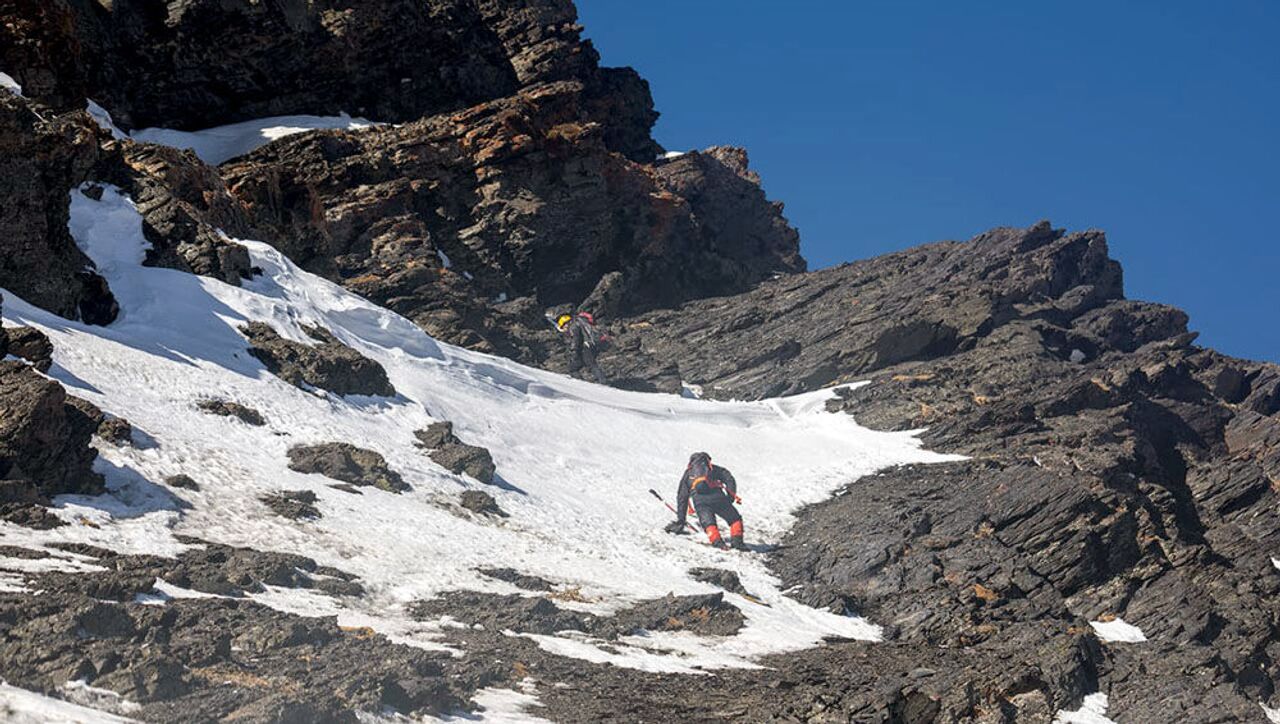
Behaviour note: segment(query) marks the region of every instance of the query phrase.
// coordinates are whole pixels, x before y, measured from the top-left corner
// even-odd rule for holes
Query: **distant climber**
[[[732,474],[725,468],[713,464],[709,453],[697,452],[690,457],[689,463],[679,483],[676,507],[677,520],[668,525],[665,530],[670,533],[683,534],[686,529],[686,511],[691,505],[712,546],[722,549],[730,547],[736,550],[747,550],[743,537],[744,533],[742,518],[733,504],[741,502],[737,494],[737,483]],[[717,524],[717,517],[722,518],[729,526],[730,543],[727,547]]]
[[[589,370],[599,384],[607,384],[606,378],[599,364],[597,357],[603,346],[604,336],[597,330],[594,317],[586,312],[579,312],[574,314],[562,313],[554,317],[553,324],[566,340],[568,359],[568,372],[576,377],[584,368]],[[547,316],[551,320],[551,312]]]

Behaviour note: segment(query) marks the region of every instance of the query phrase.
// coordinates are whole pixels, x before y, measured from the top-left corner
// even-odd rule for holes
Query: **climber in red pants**
[[[665,529],[670,533],[683,533],[686,529],[686,513],[691,503],[711,545],[722,549],[729,547],[739,550],[747,550],[743,537],[743,524],[741,516],[733,504],[741,501],[737,494],[737,482],[727,469],[713,464],[708,453],[698,452],[693,454],[679,484],[676,507],[677,519]],[[717,518],[723,519],[729,526],[729,543],[727,547],[717,524]]]

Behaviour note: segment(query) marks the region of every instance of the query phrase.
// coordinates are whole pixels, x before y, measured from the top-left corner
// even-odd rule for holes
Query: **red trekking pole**
[[[679,517],[679,513],[654,489],[650,489],[649,492],[667,507],[671,512]],[[696,533],[699,529],[695,528],[686,520],[685,525],[692,531]]]

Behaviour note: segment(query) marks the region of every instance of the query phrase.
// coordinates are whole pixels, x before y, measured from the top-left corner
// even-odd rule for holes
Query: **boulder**
[[[307,490],[281,491],[260,496],[260,500],[277,515],[293,520],[314,520],[321,518],[321,513],[314,505],[318,499],[314,492]]]
[[[462,491],[460,498],[460,505],[465,509],[479,515],[503,517],[508,517],[508,514],[503,511],[492,496],[482,491],[472,490]]]
[[[97,453],[90,445],[95,426],[94,421],[69,402],[62,386],[45,378],[22,362],[0,362],[0,479],[25,480],[42,496],[52,496],[66,493],[97,494],[104,491],[102,477],[91,469]]]
[[[396,394],[382,366],[339,341],[327,330],[315,327],[306,330],[316,344],[310,345],[284,339],[266,323],[250,322],[239,329],[250,342],[249,352],[266,366],[268,370],[285,381],[304,389],[308,386],[322,389],[340,395],[392,396]]]
[[[176,474],[165,478],[165,484],[172,487],[198,492],[200,488],[199,484],[189,476],[185,474]]]
[[[202,400],[197,403],[197,408],[202,411],[214,415],[226,417],[234,417],[251,426],[265,426],[265,418],[255,409],[235,402],[209,399],[211,400]]]
[[[343,482],[358,486],[371,486],[390,492],[400,492],[410,489],[398,473],[390,469],[382,455],[374,451],[357,447],[347,443],[327,443],[310,446],[296,446],[288,451],[290,469],[301,473],[318,474]]]
[[[52,365],[53,345],[43,332],[31,327],[16,327],[3,330],[3,334],[7,336],[8,344],[7,353],[30,362],[39,372],[48,372]]]
[[[436,422],[424,429],[415,432],[420,447],[428,451],[429,457],[435,462],[456,475],[466,474],[485,484],[493,484],[497,468],[488,449],[463,443],[453,433],[452,422]]]

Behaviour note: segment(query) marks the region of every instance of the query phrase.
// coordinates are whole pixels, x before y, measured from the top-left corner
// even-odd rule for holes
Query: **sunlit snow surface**
[[[1084,698],[1081,708],[1075,711],[1059,711],[1052,724],[1116,724],[1105,716],[1109,704],[1107,695],[1103,693],[1093,693]]]
[[[49,335],[55,349],[51,376],[76,394],[133,423],[143,443],[138,449],[102,445],[98,468],[107,478],[111,496],[58,498],[58,516],[78,524],[41,532],[0,523],[0,542],[37,546],[57,541],[83,541],[126,553],[176,554],[184,548],[172,532],[232,545],[302,554],[360,576],[368,594],[344,601],[310,591],[270,589],[256,598],[269,606],[306,615],[336,615],[342,625],[370,626],[400,643],[439,648],[440,622],[414,622],[404,611],[408,602],[461,588],[511,593],[517,589],[474,572],[477,566],[506,566],[580,589],[583,610],[606,614],[643,599],[716,590],[685,575],[689,567],[711,565],[733,569],[766,606],[727,594],[748,620],[739,635],[712,640],[681,633],[635,637],[606,650],[583,636],[533,636],[545,648],[570,656],[661,672],[748,665],[763,655],[814,646],[826,636],[876,640],[880,629],[864,619],[811,609],[783,596],[759,556],[713,551],[698,539],[662,533],[671,516],[648,492],[651,487],[671,497],[689,453],[705,449],[739,478],[749,543],[776,541],[793,522],[792,510],[823,499],[848,482],[891,465],[952,459],[925,451],[911,433],[878,433],[857,426],[851,416],[822,411],[831,391],[761,402],[715,402],[605,388],[435,342],[409,321],[297,268],[265,243],[244,242],[264,274],[240,288],[185,273],[139,266],[145,248],[139,216],[129,200],[108,186],[99,202],[73,190],[70,229],[119,297],[121,317],[107,328],[89,327],[41,311],[5,291],[5,323],[34,325]],[[395,398],[339,397],[305,392],[266,373],[235,329],[246,320],[264,320],[291,339],[307,341],[301,325],[319,324],[385,367],[400,395]],[[329,487],[331,480],[288,470],[286,451],[297,444],[346,441],[381,452],[413,488],[400,496],[370,488],[355,496]],[[501,478],[496,488],[451,475],[415,449],[413,432],[436,420],[452,420],[461,439],[491,449]],[[271,514],[257,498],[279,489],[315,491],[322,519],[294,523]],[[212,397],[237,401],[261,410],[269,425],[257,428],[195,410],[197,401]],[[492,492],[509,519],[477,519],[456,509],[457,496],[470,487]],[[51,550],[57,557],[25,563],[89,569],[93,560]],[[201,491],[170,491],[158,482],[177,473],[191,475]],[[145,602],[162,605],[181,591],[159,590]]]
[[[0,681],[0,720],[8,724],[118,724],[135,720],[114,715],[108,713],[5,684]]]
[[[198,131],[184,131],[161,128],[140,129],[131,134],[135,141],[161,144],[194,151],[206,163],[217,165],[231,158],[245,154],[271,141],[305,131],[327,129],[359,129],[377,125],[372,122],[343,114],[339,116],[315,116],[305,115],[283,116],[252,120]]]
[[[1099,638],[1105,641],[1112,642],[1139,643],[1148,640],[1140,628],[1126,622],[1120,618],[1116,618],[1110,621],[1091,621],[1090,624]]]

